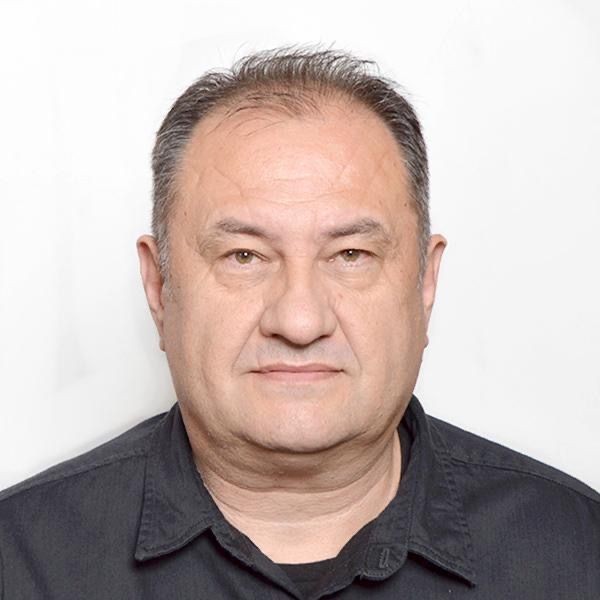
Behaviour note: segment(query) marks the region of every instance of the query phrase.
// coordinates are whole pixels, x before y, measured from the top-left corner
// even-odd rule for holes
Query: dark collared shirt
[[[0,575],[3,600],[175,599],[180,600],[252,598],[259,600],[303,598],[285,570],[268,559],[252,542],[227,523],[212,500],[197,473],[178,405],[169,412],[149,419],[119,437],[79,457],[52,468],[0,494]],[[363,528],[333,561],[334,569],[325,569],[311,598],[374,599],[598,600],[600,596],[600,496],[580,482],[548,466],[425,415],[417,399],[413,397],[403,422],[411,438],[410,458],[401,479],[398,494],[377,519]]]

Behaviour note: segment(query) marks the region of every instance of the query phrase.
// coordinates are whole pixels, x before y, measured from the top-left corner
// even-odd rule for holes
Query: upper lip
[[[319,363],[310,363],[302,365],[296,365],[281,363],[275,363],[262,367],[257,371],[261,372],[278,371],[300,372],[323,371],[337,371],[341,370],[328,365]]]

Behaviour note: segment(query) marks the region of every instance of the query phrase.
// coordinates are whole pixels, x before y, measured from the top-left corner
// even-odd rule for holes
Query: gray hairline
[[[218,79],[225,92],[220,96],[216,96],[203,107],[192,126],[187,123],[165,129],[165,123],[177,105],[178,99],[163,123],[158,134],[153,154],[153,166],[155,171],[154,204],[152,227],[158,246],[160,272],[166,289],[170,294],[170,259],[168,231],[174,204],[177,200],[177,181],[182,165],[182,158],[198,124],[216,111],[229,108],[225,118],[233,112],[248,107],[273,109],[296,118],[318,110],[323,100],[334,95],[362,106],[380,118],[393,135],[408,173],[411,200],[417,217],[419,256],[419,285],[421,285],[427,258],[428,243],[430,238],[428,173],[426,152],[419,124],[413,109],[403,96],[398,96],[408,109],[408,117],[414,116],[417,132],[416,141],[423,144],[422,148],[412,149],[409,153],[388,119],[362,98],[354,97],[350,91],[336,87],[335,82],[298,82],[264,81],[254,82],[250,81],[232,82],[238,73],[235,63],[231,70],[210,72],[191,86],[180,98],[186,95],[190,88],[211,77]],[[415,158],[421,149],[423,153],[417,166],[410,163]],[[389,80],[379,77],[393,90],[397,85]],[[157,178],[157,163],[160,158],[163,164]],[[239,62],[255,60],[259,55],[253,55]],[[360,65],[373,64],[368,61],[360,61]],[[373,77],[369,73],[362,72],[363,77]],[[280,54],[287,49],[279,49]]]

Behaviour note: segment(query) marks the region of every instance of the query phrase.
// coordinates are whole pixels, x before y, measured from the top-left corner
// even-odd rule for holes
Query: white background
[[[433,225],[449,239],[431,333],[417,394],[430,413],[548,462],[600,489],[599,249],[600,209],[600,4],[596,0],[496,1],[301,1],[59,1],[0,0],[0,488],[105,441],[146,417],[168,409],[175,400],[164,355],[160,352],[139,279],[135,239],[150,228],[150,156],[154,133],[174,99],[207,68],[227,65],[247,52],[286,43],[315,42],[345,48],[378,61],[383,71],[407,87],[423,122],[431,157]]]

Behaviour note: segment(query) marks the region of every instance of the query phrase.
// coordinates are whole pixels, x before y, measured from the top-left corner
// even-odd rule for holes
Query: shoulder
[[[478,473],[483,477],[501,474],[537,484],[547,488],[574,494],[596,505],[600,511],[600,494],[581,481],[555,468],[533,458],[434,417],[427,416],[434,436],[434,443],[443,445],[454,465]]]
[[[568,597],[574,586],[582,591],[580,597],[594,597],[600,586],[600,495],[586,484],[559,470],[523,454],[432,417],[427,417],[433,445],[444,467],[447,485],[455,491],[463,509],[464,523],[475,551],[482,580],[492,579],[499,572],[510,573],[529,578],[533,577],[545,591],[540,597]]]
[[[85,453],[56,465],[5,490],[0,493],[0,586],[13,585],[27,597],[37,597],[36,592],[44,586],[54,586],[57,581],[67,586],[73,572],[83,569],[84,565],[112,563],[125,564],[130,560],[138,530],[147,459],[154,435],[164,418],[162,413],[142,422],[109,441]],[[90,572],[90,576],[97,577],[99,572]],[[56,594],[65,598],[64,591]]]
[[[476,537],[483,538],[494,532],[498,535],[510,536],[514,541],[513,549],[523,549],[523,554],[538,552],[553,540],[561,539],[563,551],[570,547],[574,554],[595,561],[600,560],[600,495],[586,484],[559,470],[523,454],[432,417],[428,417],[433,444],[438,447],[438,454],[447,462],[446,475],[449,485],[454,487],[462,500],[468,520]]]
[[[10,505],[23,502],[29,496],[39,494],[45,494],[52,488],[60,487],[63,491],[68,487],[84,485],[92,478],[98,483],[99,479],[109,479],[127,463],[146,457],[153,431],[165,414],[165,412],[143,421],[116,437],[80,455],[57,464],[0,492],[0,515]]]

